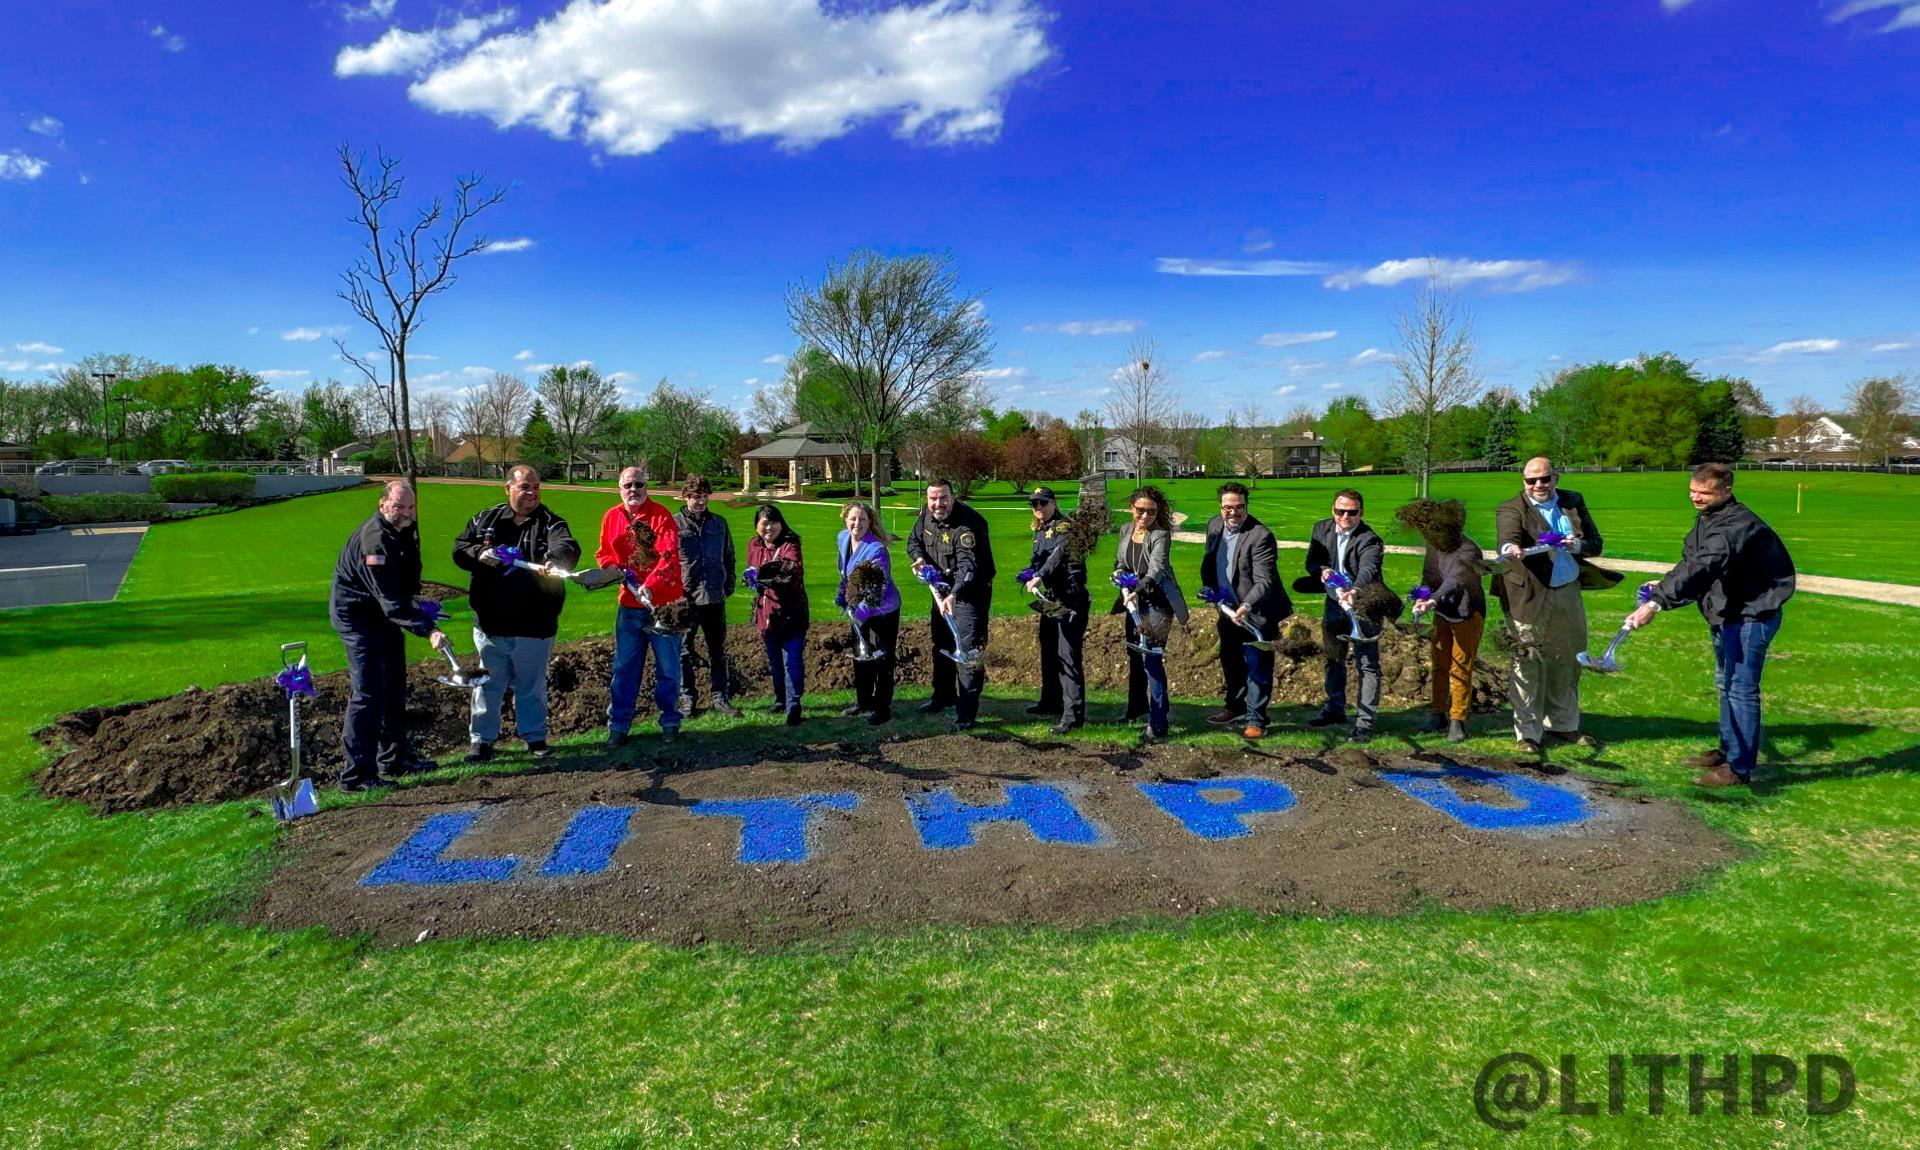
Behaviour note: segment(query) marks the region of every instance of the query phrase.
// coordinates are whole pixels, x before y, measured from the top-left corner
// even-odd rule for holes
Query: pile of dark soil
[[[285,776],[288,762],[287,702],[284,692],[269,678],[203,690],[196,687],[169,698],[73,712],[37,733],[43,743],[65,753],[39,776],[45,793],[82,802],[102,813],[237,799],[261,792]],[[604,725],[613,655],[611,638],[594,638],[557,647],[549,672],[549,732],[563,737]],[[409,668],[409,727],[420,751],[437,758],[464,750],[468,740],[469,695],[436,682],[445,662],[429,659]],[[345,671],[315,677],[316,698],[301,700],[303,762],[321,780],[336,779],[345,762],[338,735],[349,687]],[[1276,651],[1275,700],[1278,705],[1313,705],[1324,699],[1318,620],[1293,619]],[[1382,639],[1383,707],[1389,710],[1423,705],[1427,698],[1431,662],[1425,633],[1389,626]],[[1211,621],[1200,616],[1189,630],[1175,629],[1166,655],[1171,691],[1176,696],[1205,697],[1221,691],[1217,636]],[[995,619],[987,652],[988,682],[997,686],[1038,686],[1037,630],[1030,619]],[[805,658],[808,690],[847,690],[852,688],[851,629],[824,623],[814,626]],[[1100,615],[1092,621],[1086,645],[1086,675],[1090,689],[1125,691],[1127,669],[1121,618]],[[769,693],[766,656],[760,636],[744,623],[728,630],[729,676],[736,699]],[[930,684],[930,635],[925,617],[910,617],[899,636],[899,683],[910,687]],[[1506,667],[1483,662],[1475,672],[1474,710],[1495,711],[1506,699]],[[652,663],[639,698],[643,716],[651,705]],[[690,677],[704,704],[707,676],[698,668]],[[512,696],[502,730],[512,731]]]
[[[1438,906],[1460,909],[1571,910],[1658,898],[1735,856],[1727,843],[1678,805],[1626,796],[1608,784],[1563,776],[1546,781],[1582,795],[1591,816],[1583,822],[1534,831],[1476,831],[1390,785],[1382,770],[1435,771],[1447,760],[1369,755],[1354,748],[1330,758],[1175,746],[1141,750],[995,736],[942,738],[705,751],[689,742],[686,758],[654,770],[551,771],[409,786],[376,803],[339,807],[290,825],[280,867],[247,918],[275,928],[321,927],[395,943],[456,936],[527,937],[596,933],[690,944],[714,941],[756,946],[845,933],[891,933],[925,924],[967,926],[1037,923],[1083,926],[1125,919],[1182,918],[1229,906],[1271,912],[1398,914]],[[927,850],[909,814],[909,801],[941,789],[970,806],[1002,803],[1012,783],[1053,784],[1098,833],[1091,844],[1042,843],[1021,823],[979,824],[971,847]],[[1250,777],[1279,782],[1296,796],[1293,809],[1249,817],[1244,836],[1205,841],[1154,806],[1134,784]],[[741,864],[741,820],[692,813],[693,803],[825,793],[858,798],[815,821],[805,862]],[[364,886],[361,881],[434,817],[458,813],[474,819],[442,856],[448,860],[513,857],[520,860],[502,881]],[[604,871],[561,878],[542,877],[542,864],[576,813],[631,807]],[[1517,806],[1507,792],[1471,777],[1446,783],[1462,800]]]

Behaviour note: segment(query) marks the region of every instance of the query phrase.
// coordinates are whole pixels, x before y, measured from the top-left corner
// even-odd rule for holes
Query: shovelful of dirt
[[[1181,918],[1228,907],[1270,912],[1398,914],[1428,908],[1570,910],[1659,898],[1735,856],[1721,838],[1677,804],[1633,797],[1604,782],[1428,756],[1376,756],[1353,748],[1335,757],[1173,746],[1143,749],[985,735],[815,746],[792,742],[681,759],[670,767],[482,776],[404,788],[380,802],[339,807],[289,825],[281,865],[246,918],[277,929],[317,925],[401,944],[425,937],[611,934],[682,944],[721,942],[758,946],[822,936],[893,933],[927,924],[966,926],[1039,923],[1078,927],[1136,918]]]
[[[196,687],[167,698],[71,712],[36,734],[62,755],[38,777],[45,793],[82,802],[102,813],[237,799],[260,793],[286,775],[288,710],[284,691],[269,677],[202,690]],[[613,655],[611,638],[592,638],[558,646],[549,667],[549,732],[556,737],[584,733],[604,725]],[[468,743],[469,693],[436,683],[445,662],[428,659],[409,667],[408,725],[419,751],[438,758],[464,749]],[[345,764],[339,736],[349,684],[343,671],[313,677],[317,696],[301,703],[303,757],[307,771],[323,781],[336,778]],[[1297,616],[1286,623],[1276,650],[1274,701],[1279,705],[1317,705],[1323,700],[1323,664],[1318,620]],[[1197,612],[1192,627],[1173,630],[1166,657],[1171,693],[1179,697],[1215,697],[1222,689],[1215,619]],[[1425,705],[1432,662],[1426,633],[1389,625],[1380,641],[1385,710]],[[1036,628],[1028,618],[994,619],[985,657],[991,686],[1037,687],[1039,667]],[[823,621],[814,623],[806,650],[806,679],[809,690],[845,690],[853,687],[853,643],[849,626]],[[1092,619],[1085,646],[1087,687],[1096,690],[1125,691],[1127,670],[1122,617],[1101,615]],[[763,641],[749,625],[728,628],[728,678],[736,699],[770,692]],[[925,616],[909,616],[902,626],[897,649],[899,683],[909,688],[930,684],[930,634]],[[1474,670],[1473,707],[1488,713],[1505,705],[1507,666],[1483,661]],[[694,658],[688,686],[703,694],[709,681],[702,658]],[[652,662],[639,701],[650,707]],[[513,702],[509,694],[503,730],[512,731]]]

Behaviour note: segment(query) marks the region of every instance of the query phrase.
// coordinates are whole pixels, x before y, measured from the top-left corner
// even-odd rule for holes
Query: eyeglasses
[[[1157,508],[1150,506],[1144,507],[1135,507],[1131,509],[1133,514],[1137,516],[1154,514]]]
[[[1348,509],[1334,508],[1332,512],[1334,516],[1343,517],[1358,516],[1362,514],[1361,509]]]
[[[619,485],[622,490],[645,490],[649,484],[645,481],[637,481],[635,482],[623,482]]]
[[[1541,477],[1524,477],[1524,483],[1529,486],[1536,485],[1547,485],[1552,484],[1555,480],[1554,476],[1549,475]]]

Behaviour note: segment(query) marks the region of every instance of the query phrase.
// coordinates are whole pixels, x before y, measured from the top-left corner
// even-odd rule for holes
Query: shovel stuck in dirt
[[[269,801],[275,819],[284,822],[316,813],[318,808],[312,780],[303,776],[301,755],[302,747],[298,700],[303,694],[311,697],[315,693],[306,657],[307,643],[300,641],[281,645],[283,668],[275,680],[288,692],[290,744],[290,772],[288,778],[277,785]]]
[[[472,689],[480,687],[490,680],[490,673],[480,669],[470,676],[463,673],[457,660],[450,647],[442,649],[442,653],[448,662],[452,672],[450,676],[437,676],[437,682],[460,689]]]

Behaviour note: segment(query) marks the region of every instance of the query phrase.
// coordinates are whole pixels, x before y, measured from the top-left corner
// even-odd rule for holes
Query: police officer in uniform
[[[925,504],[907,541],[907,550],[915,568],[934,567],[947,593],[936,587],[930,627],[934,650],[931,698],[918,709],[924,713],[936,713],[951,705],[957,707],[953,730],[966,730],[974,726],[984,681],[983,667],[960,668],[945,652],[953,652],[955,630],[967,649],[978,651],[986,646],[995,568],[985,520],[977,511],[955,500],[949,481],[935,477],[926,487]]]
[[[377,513],[359,526],[348,539],[337,560],[330,596],[331,623],[342,639],[348,660],[351,687],[342,731],[347,763],[339,784],[344,792],[366,791],[385,784],[393,776],[436,767],[430,760],[415,759],[405,736],[406,677],[403,631],[426,637],[437,651],[447,649],[448,639],[422,611],[416,599],[421,587],[422,565],[416,521],[416,495],[406,480],[391,480],[383,490]]]
[[[1026,710],[1030,714],[1059,714],[1059,722],[1051,729],[1061,735],[1085,723],[1083,649],[1090,607],[1085,557],[1074,555],[1068,546],[1069,520],[1061,513],[1053,490],[1040,486],[1028,497],[1034,520],[1031,568],[1034,573],[1026,585],[1028,592],[1048,597],[1072,613],[1070,619],[1042,613],[1038,626],[1038,642],[1041,659],[1041,699]]]

